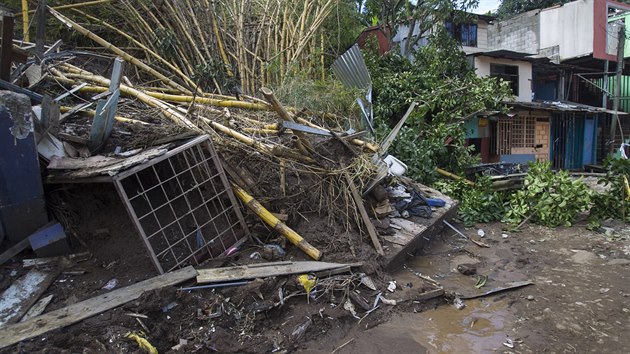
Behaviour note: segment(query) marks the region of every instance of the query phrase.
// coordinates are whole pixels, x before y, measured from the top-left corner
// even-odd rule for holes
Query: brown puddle
[[[343,353],[356,353],[360,352],[381,353],[490,353],[502,348],[509,332],[513,317],[508,313],[506,304],[500,301],[491,303],[478,300],[466,301],[466,307],[460,311],[450,305],[443,305],[436,309],[414,314],[406,313],[400,315],[383,324],[364,332],[355,333],[353,341],[338,352]]]

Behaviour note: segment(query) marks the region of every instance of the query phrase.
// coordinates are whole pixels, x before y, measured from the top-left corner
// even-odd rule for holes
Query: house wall
[[[539,26],[540,39],[539,48],[546,48],[559,46],[559,54],[560,60],[563,60],[588,55],[593,53],[594,29],[594,0],[579,0],[555,7],[544,9],[540,12],[540,28]]]
[[[532,67],[531,62],[519,61],[481,56],[479,56],[475,58],[474,63],[477,75],[481,77],[485,77],[490,75],[490,64],[494,64],[515,65],[519,67],[519,95],[516,97],[517,101],[526,102],[532,102]]]
[[[487,32],[488,50],[510,50],[510,51],[532,54],[538,54],[539,44],[539,22],[538,14],[541,10],[533,10],[510,19],[492,24],[488,28]]]

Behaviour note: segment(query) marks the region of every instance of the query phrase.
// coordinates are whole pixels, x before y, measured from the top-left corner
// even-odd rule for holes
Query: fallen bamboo
[[[137,124],[146,125],[150,125],[152,124],[146,122],[134,119],[124,117],[120,116],[115,116],[114,119],[120,122],[125,123]],[[84,111],[79,111],[79,112],[91,117],[94,117],[96,113],[94,110],[86,110]],[[72,110],[73,108],[74,107],[62,106],[60,108],[60,112],[62,113],[66,113]]]
[[[260,90],[263,95],[276,112],[280,118],[278,125],[281,126],[283,121],[294,122],[296,121],[293,118],[287,111],[280,103],[271,89],[264,87],[263,86]],[[312,145],[309,142],[304,133],[297,131],[293,133],[298,137],[297,144],[298,149],[306,156],[310,156],[313,149]]]
[[[308,255],[315,260],[319,260],[322,255],[320,251],[310,244],[293,230],[283,223],[276,217],[266,209],[250,195],[237,185],[233,184],[233,191],[239,198],[246,205],[268,225],[272,227],[276,231],[288,239],[293,244]]]
[[[469,180],[454,174],[445,170],[436,167],[436,171],[441,175],[452,179],[458,181],[462,181],[467,184],[471,186],[475,186],[477,185],[473,182]]]
[[[153,91],[144,91],[138,90],[149,96],[166,101],[184,103],[189,103],[193,101],[196,103],[212,105],[221,107],[238,108],[257,110],[267,110],[271,108],[266,104],[248,102],[226,99],[218,98],[222,95],[206,94],[202,96],[193,96],[169,94]],[[68,73],[63,76],[54,76],[53,79],[61,83],[72,85],[76,85],[78,82],[70,78],[89,79],[84,75],[92,75],[94,74],[76,73]],[[98,93],[107,92],[110,88],[103,86],[93,86],[87,85],[78,90],[81,92],[89,92]]]
[[[355,145],[372,151],[378,153],[380,149],[377,145],[358,139],[352,139],[350,142]],[[328,129],[323,127],[315,124],[303,118],[302,118],[297,117],[297,122],[311,127],[314,128],[324,130],[330,130]]]
[[[61,22],[67,26],[73,29],[111,51],[120,56],[125,60],[156,77],[169,86],[173,87],[185,93],[190,93],[190,90],[184,87],[147,65],[143,62],[110,43],[101,37],[88,30],[77,23],[71,20],[53,9],[48,7],[50,13]]]

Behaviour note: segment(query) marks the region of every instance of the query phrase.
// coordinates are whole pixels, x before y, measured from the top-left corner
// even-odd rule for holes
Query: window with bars
[[[517,116],[512,118],[505,117],[498,120],[495,136],[495,149],[494,151],[496,155],[506,155],[511,154],[511,148],[531,148],[535,146],[535,134],[536,118],[531,116]]]

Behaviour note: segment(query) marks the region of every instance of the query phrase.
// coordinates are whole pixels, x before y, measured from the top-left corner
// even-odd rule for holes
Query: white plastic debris
[[[115,278],[114,278],[110,280],[101,288],[107,290],[111,290],[115,288],[118,284],[118,280]]]
[[[508,338],[503,344],[505,346],[511,349],[514,348],[514,344],[513,340],[512,340]]]
[[[393,293],[396,289],[397,288],[397,284],[396,281],[390,281],[388,286],[387,289],[389,291]]]
[[[478,229],[477,233],[479,237],[483,238],[485,235],[485,234],[484,230],[480,229]]]
[[[504,233],[500,236],[502,236],[502,238],[508,238],[509,236],[510,235]]]

